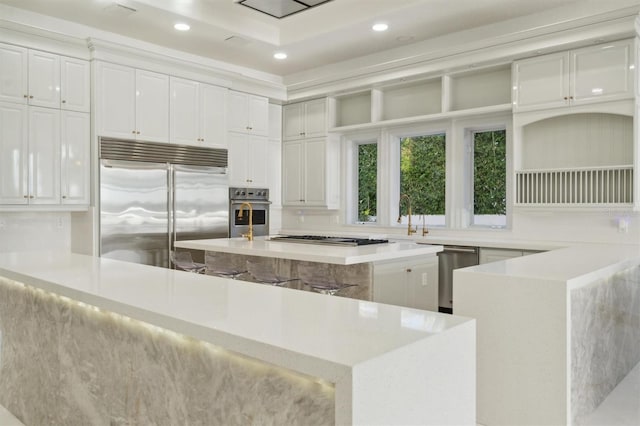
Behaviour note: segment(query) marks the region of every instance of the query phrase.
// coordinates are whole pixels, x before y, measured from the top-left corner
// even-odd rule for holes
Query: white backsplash
[[[478,238],[496,238],[550,241],[566,241],[624,243],[640,243],[640,213],[620,212],[613,211],[583,212],[578,211],[550,212],[522,211],[514,214],[512,228],[508,230],[476,229],[452,230],[431,228],[430,235]],[[282,214],[282,229],[307,231],[311,233],[325,231],[364,232],[370,234],[404,234],[406,230],[405,226],[400,227],[378,228],[363,225],[360,229],[357,225],[345,226],[340,225],[340,211],[300,210],[284,210]],[[277,227],[272,227],[272,232],[278,231]]]
[[[0,212],[0,252],[46,250],[70,250],[70,213],[66,212]]]

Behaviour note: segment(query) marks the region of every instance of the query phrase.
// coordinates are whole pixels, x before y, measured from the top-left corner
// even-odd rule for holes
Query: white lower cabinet
[[[0,205],[58,206],[64,204],[89,205],[89,114],[77,112],[7,103],[0,103]]]
[[[231,186],[248,187],[267,187],[268,183],[267,161],[268,159],[268,138],[266,137],[234,132],[230,132],[227,136],[228,146],[228,163],[229,183]]]
[[[374,263],[373,284],[373,302],[390,304],[438,312],[438,256],[419,257]]]

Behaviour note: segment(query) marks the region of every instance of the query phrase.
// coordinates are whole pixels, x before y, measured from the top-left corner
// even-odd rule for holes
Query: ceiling
[[[631,0],[334,0],[282,19],[275,18],[238,4],[234,0],[0,0],[2,4],[82,24],[92,28],[113,33],[280,76],[286,76],[315,68],[473,28],[491,25],[507,20],[534,14],[547,13],[556,7],[566,15],[568,11],[582,16],[595,9],[601,11],[635,3]],[[389,24],[389,30],[381,33],[372,32],[371,27],[376,21]],[[191,31],[179,32],[172,28],[177,21],[191,25]],[[275,60],[272,55],[277,51],[285,51],[288,55],[287,60]]]

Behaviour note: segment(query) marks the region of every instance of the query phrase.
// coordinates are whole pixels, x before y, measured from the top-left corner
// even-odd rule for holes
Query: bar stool
[[[176,269],[199,274],[204,274],[206,270],[206,265],[201,263],[194,262],[191,256],[191,253],[187,251],[178,252],[174,251],[170,251],[170,259]]]
[[[215,256],[208,254],[207,257],[207,261],[209,266],[207,272],[212,275],[227,278],[235,279],[239,276],[243,274],[247,273],[247,270],[231,266],[223,265],[223,262],[221,261]]]
[[[318,266],[313,266],[300,264],[298,267],[298,275],[303,283],[311,288],[311,290],[322,294],[330,295],[334,295],[341,290],[348,287],[357,286],[356,284],[350,284],[337,282],[337,279],[328,273],[322,275],[318,273]]]
[[[293,281],[298,280],[298,278],[293,278],[283,277],[276,274],[271,267],[265,263],[254,262],[246,260],[247,270],[252,277],[257,281],[261,283],[269,284],[277,286],[285,286],[286,283]]]

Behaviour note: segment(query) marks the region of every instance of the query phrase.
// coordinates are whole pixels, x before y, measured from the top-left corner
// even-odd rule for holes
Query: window
[[[406,194],[411,201],[412,213],[412,224],[419,224],[424,220],[425,224],[431,226],[445,226],[445,184],[446,170],[445,166],[446,152],[446,133],[433,134],[405,137],[400,138],[400,195]],[[399,214],[402,223],[407,223],[408,206],[406,200],[401,200],[399,208]]]
[[[472,132],[472,185],[473,225],[496,227],[506,227],[506,132],[503,128],[498,130],[480,131]]]
[[[378,166],[377,151],[377,143],[370,143],[362,143],[357,145],[357,161],[358,167],[357,171],[358,205],[357,209],[358,213],[358,217],[357,221],[362,223],[377,222],[377,170]]]

